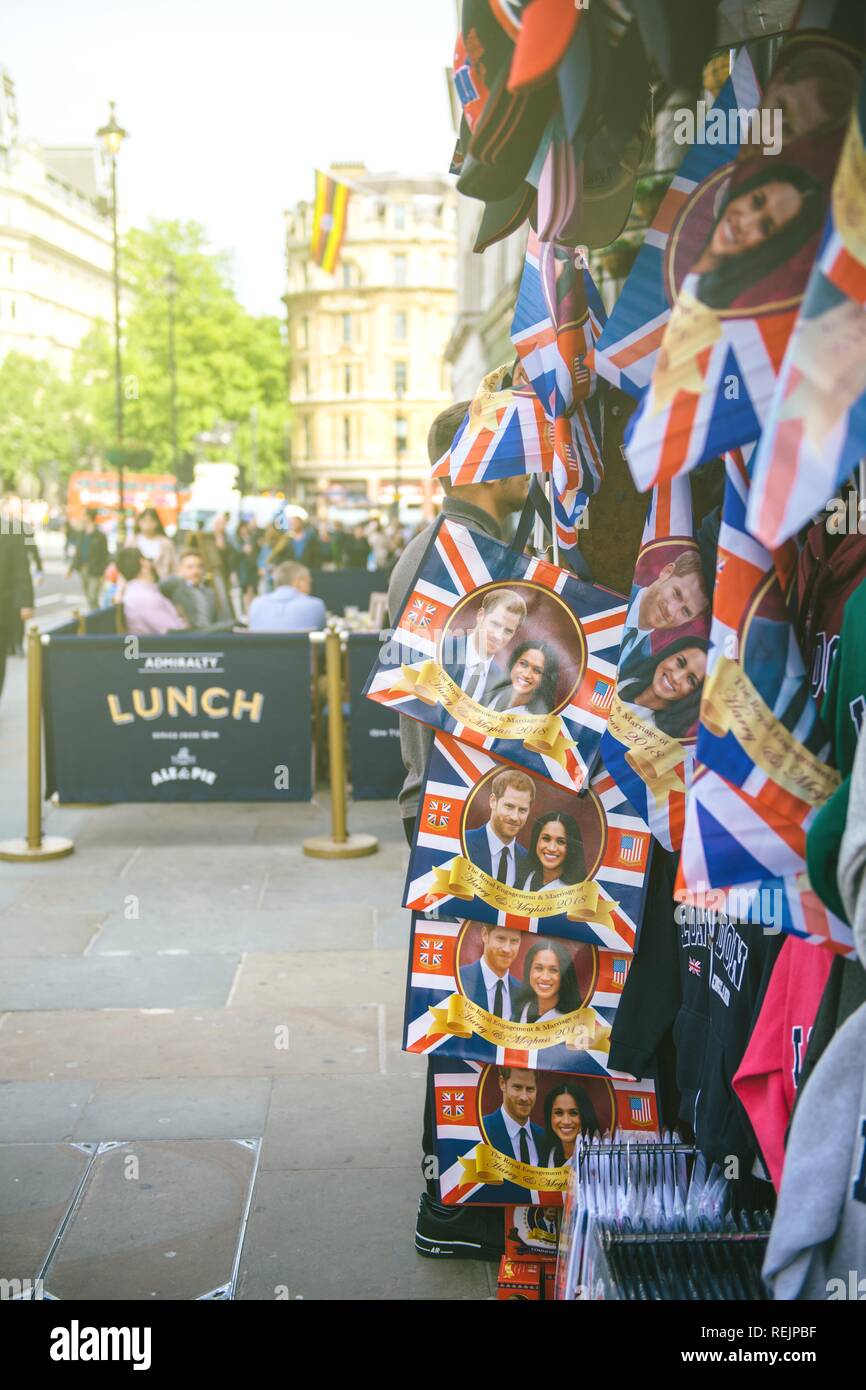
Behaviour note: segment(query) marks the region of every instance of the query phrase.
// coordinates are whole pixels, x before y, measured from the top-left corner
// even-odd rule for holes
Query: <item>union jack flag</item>
[[[629,1109],[633,1122],[642,1125],[652,1123],[652,1109],[650,1097],[646,1095],[640,1096],[633,1096],[629,1098]]]
[[[702,972],[702,964],[699,958],[689,957],[688,960],[688,969],[691,974],[698,976],[700,976]]]
[[[648,388],[671,311],[672,296],[666,271],[669,239],[686,206],[698,188],[738,155],[738,143],[695,144],[688,150],[644,238],[643,245],[593,353],[593,365],[600,376],[635,397],[640,397]],[[760,102],[758,82],[749,55],[743,48],[712,109],[723,113],[727,129],[728,113],[739,108],[754,109]]]
[[[862,185],[866,156],[866,84],[864,80],[843,147],[821,245],[782,366],[767,422],[758,446],[748,514],[749,529],[767,546],[776,547],[796,533],[832,497],[866,451],[866,254],[852,199]]]
[[[539,241],[537,233],[531,231],[510,334],[526,375],[552,429],[553,453],[551,465],[554,493],[554,520],[559,544],[569,550],[577,544],[576,528],[591,496],[597,491],[603,478],[600,405],[596,389],[597,379],[585,360],[601,334],[606,318],[603,304],[584,260],[575,250]]]
[[[679,848],[685,819],[685,794],[691,776],[698,711],[697,697],[683,686],[677,699],[669,702],[670,714],[637,704],[649,687],[671,647],[671,661],[679,663],[681,653],[687,653],[691,671],[698,673],[707,644],[709,609],[694,541],[689,479],[678,479],[656,488],[651,498],[628,609],[618,668],[617,691],[627,714],[624,724],[635,731],[626,738],[608,724],[602,737],[601,752],[606,768],[662,845],[669,850]],[[660,607],[684,617],[678,626],[654,628],[662,617]],[[654,615],[645,615],[655,589]]]
[[[439,827],[443,827],[447,824],[452,811],[452,804],[448,802],[429,801],[428,806],[427,823],[432,826]]]
[[[740,255],[722,256],[715,251],[716,231],[736,239],[736,213],[756,188],[769,181],[763,149],[743,153],[731,170],[724,190],[716,179],[721,204],[713,210],[710,236],[703,250],[695,247],[682,264],[676,300],[662,340],[649,388],[624,435],[628,459],[637,485],[642,489],[666,480],[728,450],[756,440],[767,423],[785,353],[819,243],[842,136],[837,126],[787,141],[773,175],[797,190],[798,210],[787,227],[776,227],[770,235],[778,242],[779,258],[756,273]],[[789,44],[803,45],[796,34],[782,48],[777,64],[786,64]],[[697,190],[696,201],[709,196],[711,190]],[[828,19],[834,5],[828,0],[825,7]],[[852,86],[857,67],[851,66]],[[838,78],[844,95],[844,76]]]
[[[726,486],[719,540],[719,557],[707,675],[703,690],[695,769],[689,796],[678,883],[686,897],[712,889],[775,894],[782,929],[845,950],[851,945],[851,931],[822,906],[807,882],[805,856],[807,830],[836,781],[826,765],[829,744],[810,691],[809,677],[789,621],[783,578],[791,574],[796,552],[792,544],[773,555],[748,533],[747,520],[751,459],[738,450],[726,457]],[[764,727],[777,730],[775,748],[788,747],[793,755],[785,760],[754,756],[764,742],[753,711],[745,724],[725,716],[729,709],[763,710]],[[797,779],[787,774],[793,760]]]
[[[454,1117],[460,1117],[464,1115],[465,1111],[465,1095],[463,1091],[442,1091],[441,1096],[442,1104],[441,1108],[443,1116]]]
[[[423,628],[430,625],[438,610],[438,605],[434,603],[426,603],[421,599],[414,599],[404,619],[408,623]]]
[[[612,964],[613,983],[620,988],[624,986],[627,976],[628,964],[626,960],[621,958],[616,958]]]
[[[423,938],[420,943],[420,949],[418,958],[421,965],[432,967],[437,967],[442,964],[444,943],[441,939],[434,940]]]
[[[460,486],[515,476],[550,471],[554,455],[554,433],[552,424],[546,419],[543,407],[530,385],[513,387],[511,363],[500,366],[484,377],[470,405],[468,412],[449,449],[431,470],[434,477],[448,476],[454,486]]]

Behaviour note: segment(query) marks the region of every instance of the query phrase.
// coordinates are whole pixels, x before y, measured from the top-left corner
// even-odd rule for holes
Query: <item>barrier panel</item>
[[[369,607],[371,595],[377,592],[387,592],[389,576],[385,571],[372,572],[362,569],[323,570],[315,569],[311,571],[312,593],[323,600],[329,613],[342,617],[346,607],[352,606],[365,612]]]
[[[380,634],[373,632],[353,632],[348,635],[348,671],[350,714],[349,735],[350,763],[353,796],[355,800],[396,799],[405,778],[405,771],[400,753],[399,718],[396,712],[364,697],[363,691],[370,672],[376,663],[380,646]]]
[[[46,758],[46,797],[56,793],[60,802],[155,802],[308,801],[312,798],[311,666],[308,634],[173,633],[160,637],[51,635],[43,639],[43,685]]]

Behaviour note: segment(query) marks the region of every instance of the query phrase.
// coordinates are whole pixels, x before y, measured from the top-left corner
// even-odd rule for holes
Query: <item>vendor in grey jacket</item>
[[[522,510],[529,488],[529,475],[454,487],[448,478],[440,479],[445,496],[442,510],[445,517],[498,540],[503,540],[502,529],[509,516]],[[433,736],[430,728],[401,714],[400,721],[401,752],[407,775],[398,799],[407,839],[410,843],[418,808],[424,771]],[[388,589],[389,624],[393,628],[410,593],[435,522],[409,542],[393,570]],[[428,455],[432,466],[447,453],[471,403],[464,401],[448,407],[435,418],[428,434]]]

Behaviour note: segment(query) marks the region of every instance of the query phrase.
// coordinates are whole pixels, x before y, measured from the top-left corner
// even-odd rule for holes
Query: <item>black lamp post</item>
[[[175,340],[175,306],[179,282],[173,265],[171,265],[164,281],[168,302],[168,359],[170,398],[170,417],[172,452],[172,471],[177,479],[179,462],[178,455],[177,397],[176,349]]]
[[[118,482],[118,548],[125,538],[123,443],[123,409],[120,294],[117,185],[117,156],[128,133],[116,122],[115,103],[111,100],[108,123],[97,130],[96,135],[102,142],[105,153],[109,156],[111,172],[111,198],[113,253],[113,279],[115,334],[115,427],[118,458],[117,464]]]

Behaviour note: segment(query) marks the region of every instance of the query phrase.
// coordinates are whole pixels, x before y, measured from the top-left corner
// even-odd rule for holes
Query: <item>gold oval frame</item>
[[[615,1132],[617,1119],[616,1094],[611,1078],[602,1076],[585,1077],[578,1074],[562,1073],[551,1070],[541,1073],[545,1076],[557,1077],[584,1083],[597,1081],[606,1087],[609,1096],[611,1108],[611,1133]],[[498,1153],[502,1152],[490,1141],[485,1126],[481,1106],[481,1097],[490,1071],[509,1064],[502,1063],[485,1063],[483,1067],[476,1090],[477,1101],[476,1105],[478,1126],[484,1143]],[[522,1067],[513,1069],[530,1070],[538,1077],[539,1068]],[[513,1159],[513,1155],[503,1155]],[[547,1191],[552,1189],[533,1189]]]
[[[580,1001],[579,1010],[587,1007],[595,992],[600,972],[598,947],[591,943],[585,943],[562,938],[555,938],[567,947],[582,947],[591,951],[593,964],[592,977],[588,994]],[[456,939],[455,952],[456,977],[459,993],[468,999],[463,984],[461,970],[460,952],[465,937],[473,923],[492,930],[501,924],[479,922],[475,919],[465,919]],[[535,942],[550,939],[547,934],[528,932],[520,933]]]
[[[459,832],[460,844],[464,857],[473,862],[466,851],[465,836],[465,826],[469,809],[477,795],[487,783],[504,771],[523,772],[527,777],[532,775],[519,766],[510,764],[495,766],[485,773],[471,789],[463,804]],[[601,848],[590,872],[588,865],[585,882],[591,881],[601,865],[607,845],[608,833],[608,822],[600,799],[590,786],[580,793],[580,800],[589,802],[598,814],[602,829]],[[555,787],[565,795],[570,795],[563,788]]]

